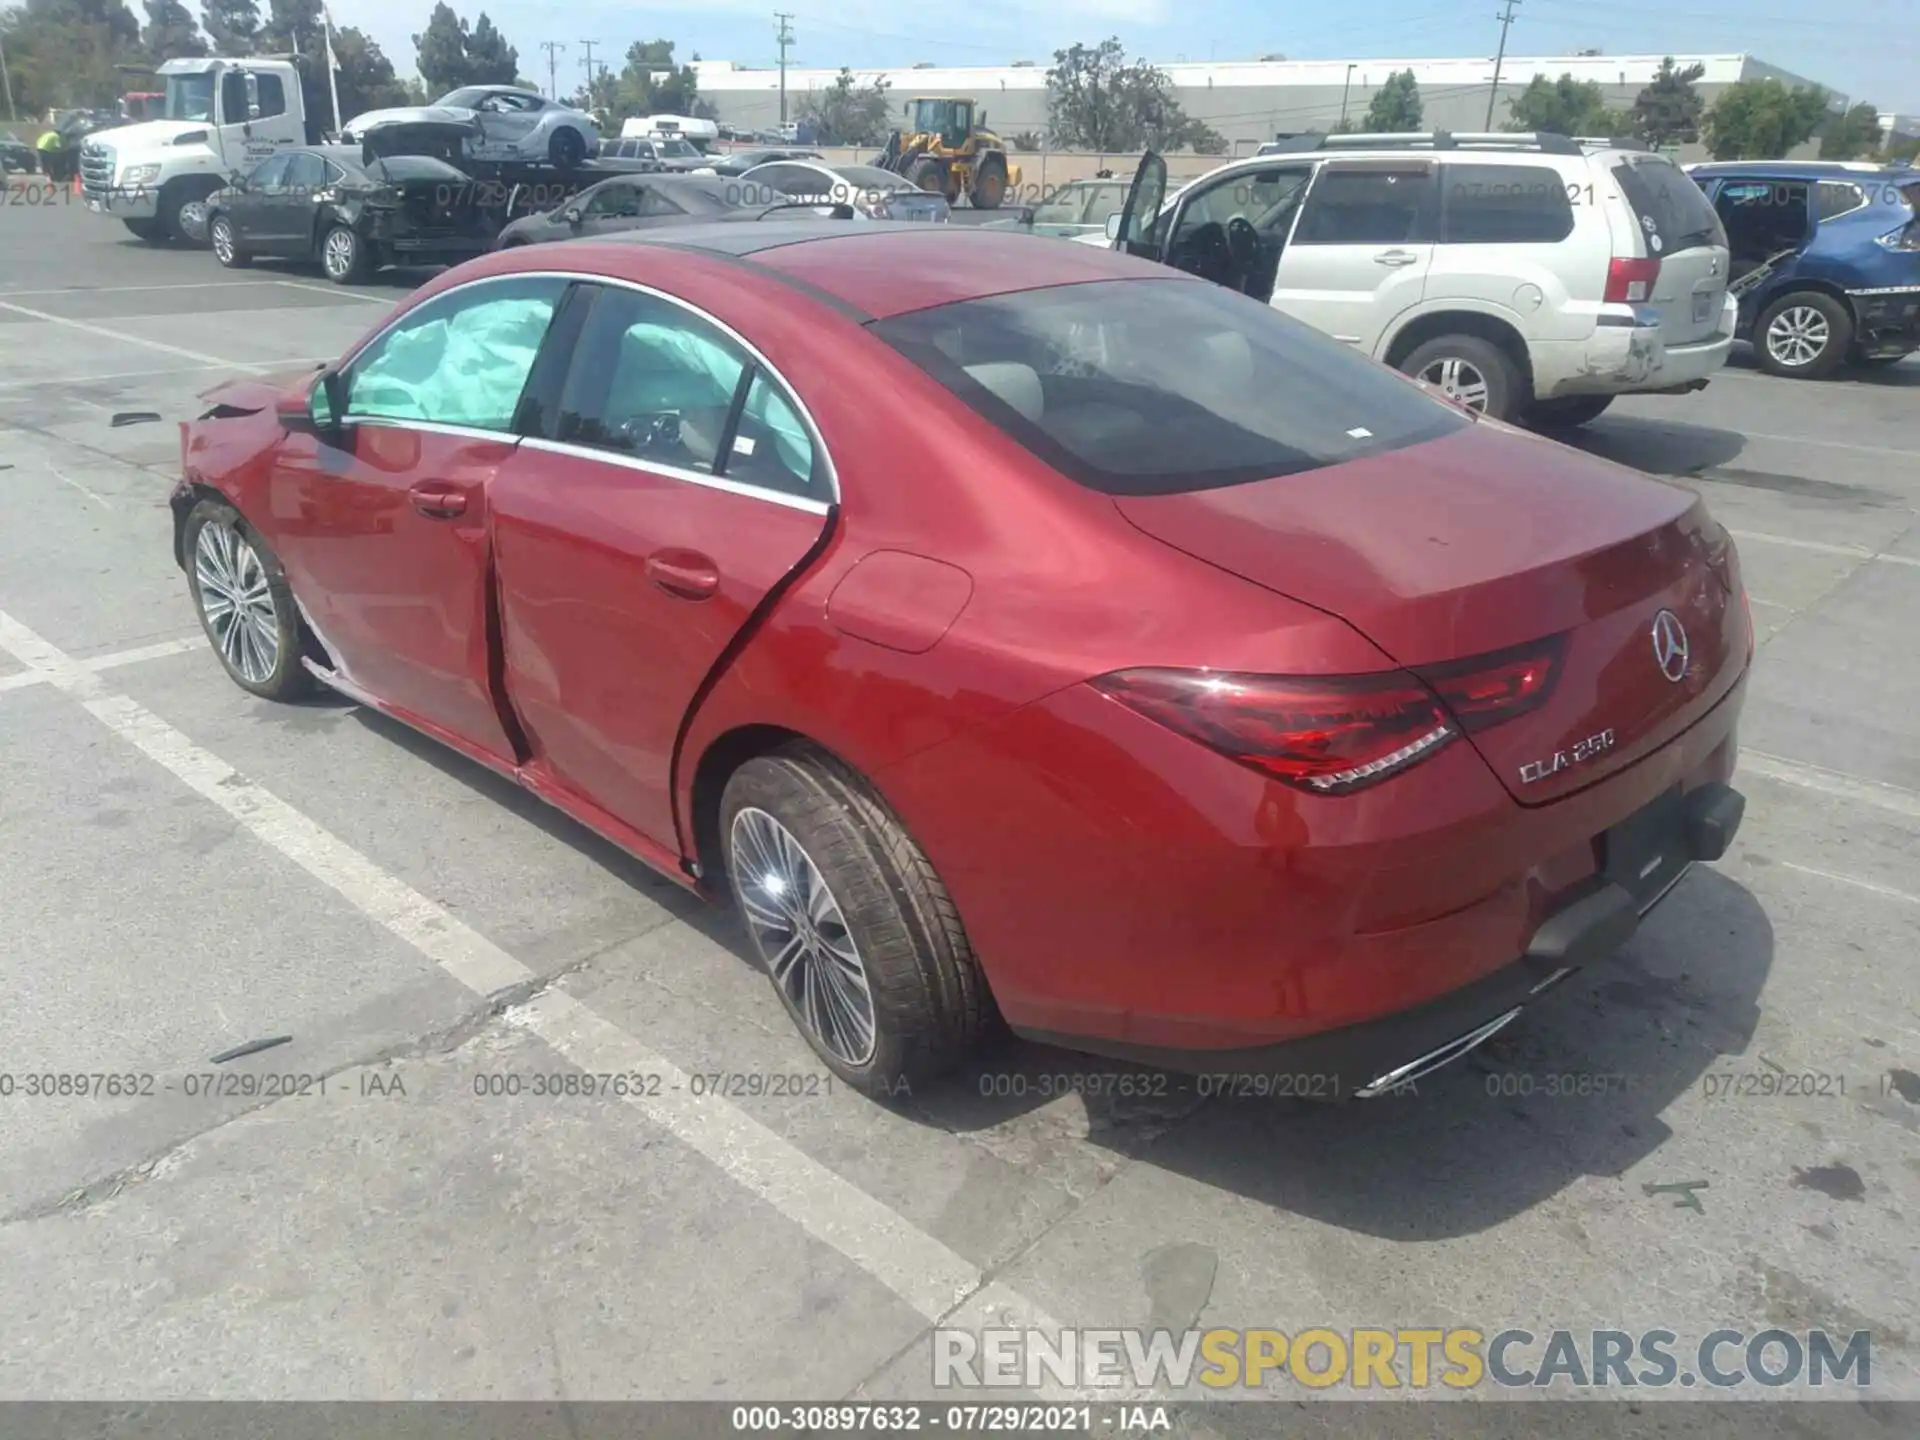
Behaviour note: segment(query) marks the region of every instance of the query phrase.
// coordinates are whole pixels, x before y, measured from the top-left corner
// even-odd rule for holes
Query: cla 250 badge
[[[1613,748],[1615,741],[1615,732],[1610,728],[1579,741],[1567,749],[1557,751],[1549,758],[1522,765],[1519,770],[1521,784],[1531,784],[1591,759]]]

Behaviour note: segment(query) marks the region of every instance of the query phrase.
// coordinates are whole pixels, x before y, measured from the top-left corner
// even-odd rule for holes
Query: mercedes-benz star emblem
[[[1662,672],[1670,682],[1678,683],[1685,677],[1689,662],[1689,647],[1687,635],[1678,617],[1669,610],[1662,609],[1654,618],[1651,629],[1651,638],[1654,657]]]

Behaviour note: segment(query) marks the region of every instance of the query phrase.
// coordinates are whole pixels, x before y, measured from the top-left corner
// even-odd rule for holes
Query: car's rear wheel
[[[1761,368],[1770,374],[1791,378],[1823,378],[1841,366],[1851,346],[1854,326],[1846,307],[1828,295],[1816,292],[1797,292],[1779,299],[1761,315],[1755,329],[1756,358]]]
[[[251,263],[251,256],[236,243],[232,223],[229,217],[223,214],[214,216],[209,223],[209,235],[211,247],[218,261],[227,268],[243,268]]]
[[[372,273],[373,265],[371,248],[350,226],[336,223],[326,231],[321,242],[321,260],[324,273],[336,284],[345,285],[361,283]]]
[[[1495,344],[1472,334],[1443,335],[1420,345],[1401,361],[1399,369],[1429,384],[1462,406],[1501,420],[1511,420],[1523,400],[1526,382],[1512,359]]]
[[[313,691],[316,682],[303,663],[308,637],[277,557],[229,504],[203,498],[189,515],[184,534],[190,591],[204,630],[229,676],[244,689],[270,700],[293,700]]]
[[[1548,431],[1573,429],[1589,423],[1607,410],[1615,397],[1608,395],[1574,396],[1534,401],[1522,412],[1526,423],[1536,429]]]
[[[549,143],[549,159],[555,168],[564,171],[572,170],[584,160],[586,153],[585,140],[577,131],[563,128],[555,132]]]
[[[730,777],[722,797],[719,832],[730,886],[757,953],[789,1014],[822,1061],[846,1083],[871,1095],[895,1094],[913,1081],[932,1077],[965,1055],[991,1022],[992,1002],[955,907],[928,860],[885,804],[854,772],[815,748],[796,746],[748,761]]]

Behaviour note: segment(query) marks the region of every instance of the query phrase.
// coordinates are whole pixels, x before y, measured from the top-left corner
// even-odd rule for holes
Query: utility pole
[[[549,53],[549,97],[557,100],[557,53],[567,48],[563,42],[543,41],[539,45]]]
[[[586,74],[586,94],[589,107],[593,102],[593,87],[595,76],[593,56],[592,52],[598,42],[591,40],[583,40],[577,43],[582,44],[585,52],[584,66]]]
[[[1345,79],[1343,83],[1343,91],[1340,116],[1340,128],[1344,130],[1348,117],[1348,100],[1352,75],[1356,67],[1355,63],[1349,63],[1346,67]]]
[[[793,35],[789,23],[793,18],[793,12],[774,12],[779,28],[776,36],[779,47],[779,121],[783,127],[787,121],[787,88],[786,84],[787,50],[793,43]]]
[[[9,72],[6,63],[3,39],[0,39],[0,86],[4,87],[10,122],[17,122],[18,118],[15,108]]]
[[[1486,114],[1485,130],[1492,131],[1494,112],[1509,30],[1514,18],[1514,8],[1521,0],[1506,0],[1503,14],[1496,17],[1501,20],[1502,26]]]

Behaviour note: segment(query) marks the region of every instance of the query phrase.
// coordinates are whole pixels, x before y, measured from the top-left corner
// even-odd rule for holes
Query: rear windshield
[[[834,166],[834,173],[854,185],[864,189],[879,190],[895,190],[917,188],[909,185],[900,175],[875,167],[855,165]]]
[[[1644,233],[1649,254],[1656,257],[1678,251],[1710,245],[1725,246],[1726,236],[1720,221],[1698,185],[1674,164],[1658,156],[1627,156],[1616,161],[1613,172]]]
[[[1108,495],[1154,495],[1200,490],[1312,470],[1384,453],[1452,433],[1474,422],[1386,368],[1272,308],[1210,283],[1172,278],[1084,283],[939,306],[874,323],[872,330],[1026,448],[1078,482]]]

